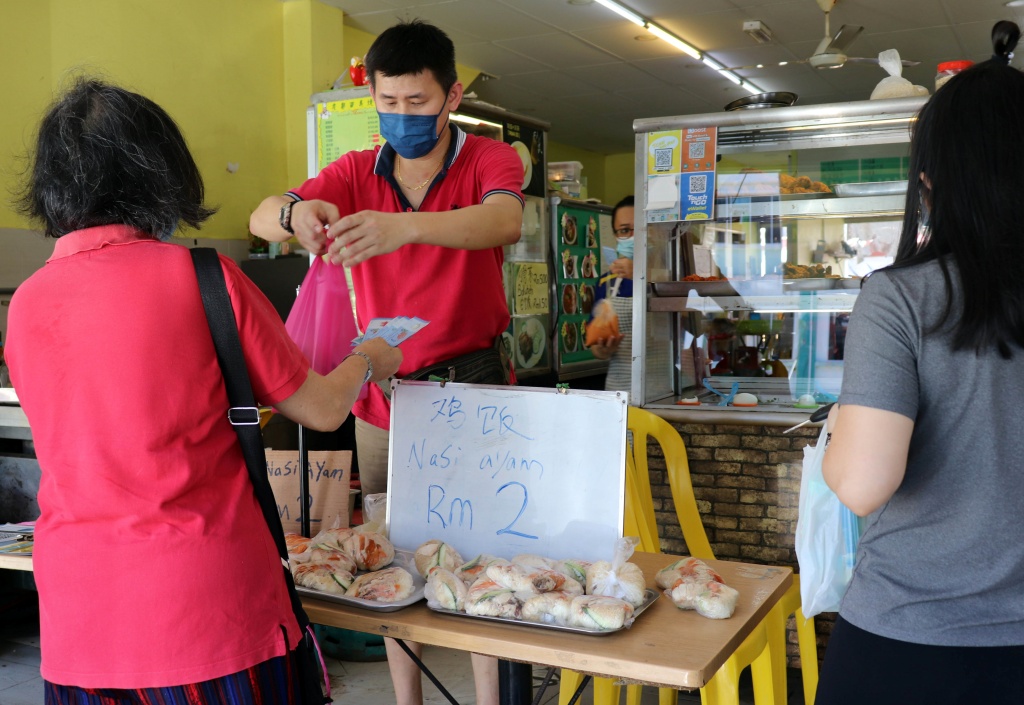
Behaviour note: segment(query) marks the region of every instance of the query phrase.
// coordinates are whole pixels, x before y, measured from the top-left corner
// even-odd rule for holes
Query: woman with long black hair
[[[1020,35],[1017,24],[999,21],[992,31],[994,57],[950,79],[924,106],[913,129],[906,214],[895,263],[866,280],[850,320],[842,394],[829,419],[831,440],[823,466],[825,479],[847,506],[867,519],[853,576],[828,646],[816,701],[819,705],[880,703],[1024,703],[1024,347],[1024,74],[1008,65]]]

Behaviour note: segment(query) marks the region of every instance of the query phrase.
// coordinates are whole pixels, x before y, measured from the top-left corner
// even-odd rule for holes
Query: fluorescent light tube
[[[718,72],[732,82],[737,85],[741,85],[743,80],[733,73],[729,71],[723,70],[719,70]]]
[[[646,22],[646,28],[650,32],[664,41],[697,60],[701,60],[702,56],[700,51],[680,39],[652,22]],[[601,3],[604,0],[596,0]]]
[[[722,71],[724,68],[724,66],[715,61],[706,55],[701,58],[702,62],[707,66],[717,71]]]
[[[645,25],[645,21],[642,17],[623,6],[613,0],[596,0],[596,2],[615,12],[626,19],[635,24],[642,27]]]

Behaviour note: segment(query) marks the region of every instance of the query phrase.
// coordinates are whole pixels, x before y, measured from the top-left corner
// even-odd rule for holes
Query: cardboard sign
[[[538,315],[547,313],[550,305],[549,295],[550,287],[547,263],[523,263],[514,265],[514,275],[513,310],[516,315]]]
[[[352,451],[338,451],[309,452],[310,532],[313,537],[323,529],[332,527],[336,519],[340,517],[340,526],[347,527],[350,521],[349,508]],[[270,483],[274,494],[285,533],[300,533],[300,473],[299,455],[297,451],[266,450],[267,468]]]

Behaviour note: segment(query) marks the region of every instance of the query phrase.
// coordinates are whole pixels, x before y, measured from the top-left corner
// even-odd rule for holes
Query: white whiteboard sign
[[[454,546],[467,561],[481,552],[508,558],[520,553],[533,553],[554,558],[611,559],[614,541],[622,535],[627,395],[619,392],[550,389],[401,381],[394,383],[392,398],[387,522],[391,541],[400,548],[413,549],[428,539],[440,539]]]

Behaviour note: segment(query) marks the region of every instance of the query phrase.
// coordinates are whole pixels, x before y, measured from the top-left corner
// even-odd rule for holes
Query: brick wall
[[[786,565],[798,569],[794,542],[804,445],[815,444],[820,428],[806,427],[784,435],[785,427],[695,424],[673,424],[686,446],[697,505],[716,558],[754,563]],[[653,443],[648,448],[650,477],[662,549],[668,553],[688,554],[676,514],[660,447]],[[835,614],[822,614],[815,618],[820,662],[834,620]],[[799,667],[796,637],[791,620],[788,631],[790,664]]]

